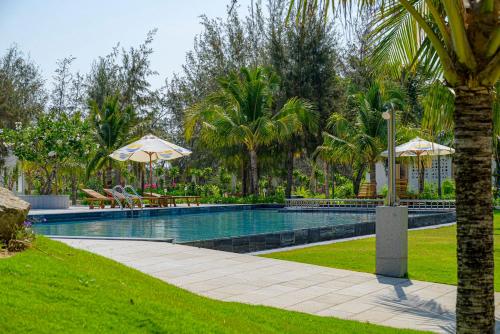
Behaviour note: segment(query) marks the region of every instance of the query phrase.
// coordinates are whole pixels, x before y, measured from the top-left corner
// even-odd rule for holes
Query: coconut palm
[[[119,96],[107,97],[100,108],[95,100],[89,101],[90,113],[90,119],[95,131],[95,137],[98,145],[94,155],[88,163],[86,170],[87,178],[94,170],[100,170],[105,164],[107,166],[103,185],[107,187],[112,186],[113,161],[109,156],[115,150],[127,144],[129,140],[128,136],[131,128],[134,123],[134,112],[131,106],[127,106],[126,108],[122,108],[119,102]]]
[[[342,115],[337,113],[331,115],[329,121],[329,126],[332,130],[332,134],[324,133],[324,143],[318,149],[318,154],[325,159],[330,160],[341,159],[338,161],[353,163],[357,167],[353,171],[353,184],[355,192],[357,195],[364,170],[368,167],[370,174],[370,181],[376,184],[375,165],[380,158],[380,154],[387,148],[387,132],[386,121],[382,118],[382,113],[391,108],[398,110],[403,109],[403,96],[399,90],[388,90],[383,94],[380,84],[375,83],[370,86],[367,92],[357,94],[353,96],[354,100],[356,118],[354,122],[351,122]]]
[[[262,68],[242,68],[239,73],[232,73],[226,78],[219,79],[220,91],[188,110],[186,121],[186,134],[189,139],[192,135],[197,124],[201,124],[201,139],[207,144],[214,148],[241,147],[248,156],[250,163],[250,192],[258,196],[258,152],[261,147],[276,142],[282,142],[295,133],[301,131],[301,119],[304,114],[312,113],[312,108],[310,104],[302,99],[294,98],[287,101],[279,111],[274,111],[274,98],[278,85],[278,78],[271,72]]]
[[[371,41],[375,47],[375,61],[391,64],[397,73],[400,64],[422,64],[435,73],[454,93],[456,185],[458,288],[457,293],[457,333],[493,333],[495,325],[494,310],[494,292],[493,223],[491,183],[492,165],[492,108],[494,87],[500,76],[500,0],[351,0],[321,1],[313,0],[313,5],[322,5],[348,11],[377,4],[378,9],[373,25]],[[297,5],[301,18],[307,18],[307,8],[312,4],[306,0],[291,0],[291,6]]]

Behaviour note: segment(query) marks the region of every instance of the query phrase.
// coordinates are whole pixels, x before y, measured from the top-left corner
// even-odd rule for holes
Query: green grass
[[[59,332],[70,333],[105,333],[109,332],[124,333],[331,333],[413,333],[413,331],[400,330],[332,318],[326,318],[265,307],[222,302],[200,297],[102,257],[71,248],[61,243],[40,237],[32,249],[9,258],[0,259],[0,333],[17,333],[22,332],[51,333]]]
[[[456,259],[456,226],[414,231],[409,231],[409,248],[408,269],[410,278],[419,280],[456,285],[457,280],[456,272],[457,268]],[[268,254],[263,256],[273,258],[332,267],[372,273],[375,271],[375,238],[371,237],[363,239],[320,246],[315,246],[294,250]],[[500,292],[500,212],[496,212],[494,217],[495,227],[495,290]]]

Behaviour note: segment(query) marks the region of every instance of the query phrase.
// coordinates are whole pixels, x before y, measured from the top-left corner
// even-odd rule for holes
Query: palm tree
[[[293,134],[302,131],[301,119],[305,113],[312,113],[312,108],[310,104],[302,99],[294,98],[288,100],[279,111],[274,111],[274,98],[278,84],[278,78],[271,72],[260,67],[252,69],[242,68],[239,73],[232,73],[226,78],[219,79],[220,91],[209,97],[204,101],[190,108],[187,113],[186,126],[186,137],[191,138],[197,125],[201,124],[201,140],[215,148],[223,149],[236,146],[241,147],[248,156],[250,163],[250,193],[258,196],[258,154],[259,148],[277,142],[282,142]]]
[[[353,170],[353,184],[355,192],[357,195],[364,170],[368,167],[370,174],[370,182],[376,183],[376,178],[375,169],[376,163],[380,158],[380,154],[387,148],[387,132],[386,121],[382,118],[382,113],[390,108],[401,110],[403,105],[403,99],[400,90],[388,90],[383,93],[380,85],[376,83],[371,85],[366,92],[354,95],[354,101],[356,116],[354,123],[350,122],[343,115],[335,113],[330,116],[329,122],[329,126],[334,134],[324,133],[324,143],[318,149],[318,154],[325,159],[330,160],[340,159],[336,162],[351,163],[358,167]]]
[[[91,124],[93,125],[98,145],[93,157],[88,163],[86,170],[87,178],[94,170],[100,170],[103,166],[107,164],[106,175],[103,179],[103,185],[107,187],[112,187],[113,161],[109,156],[112,152],[126,144],[129,140],[128,136],[131,128],[134,123],[135,114],[131,106],[127,106],[126,108],[122,108],[119,102],[119,95],[106,98],[101,108],[96,101],[92,100],[89,103]]]
[[[398,70],[400,64],[422,64],[432,70],[455,93],[454,105],[456,182],[457,242],[458,285],[457,294],[457,333],[493,333],[495,328],[494,305],[494,273],[493,222],[491,182],[492,168],[492,111],[494,86],[500,77],[500,0],[339,0],[319,2],[323,6],[339,7],[345,11],[376,5],[379,9],[373,23],[374,29],[370,39],[375,47],[375,60],[381,63],[391,63]],[[299,17],[307,18],[307,10],[311,3],[306,0],[298,0]],[[315,7],[319,1],[315,0],[311,2]],[[291,0],[291,7],[296,2]]]

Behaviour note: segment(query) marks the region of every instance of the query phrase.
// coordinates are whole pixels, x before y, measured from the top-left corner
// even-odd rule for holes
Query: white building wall
[[[18,162],[18,161],[17,157],[12,154],[10,154],[5,157],[4,158],[4,164],[0,170],[0,186],[5,187],[4,181],[5,173],[9,173],[9,175],[16,166]],[[18,179],[14,187],[13,191],[19,193],[23,193],[24,181],[24,177],[22,172],[20,172],[18,178]]]
[[[377,191],[379,194],[388,183],[388,172],[383,163],[380,162],[376,164],[376,171]],[[452,178],[452,160],[450,156],[441,156],[441,181]],[[425,169],[424,178],[425,182],[437,184],[438,178],[437,157],[433,157],[432,166]],[[408,171],[408,188],[414,191],[418,191],[418,169],[416,165],[408,165],[407,169]],[[369,171],[366,175],[366,180],[370,182]]]

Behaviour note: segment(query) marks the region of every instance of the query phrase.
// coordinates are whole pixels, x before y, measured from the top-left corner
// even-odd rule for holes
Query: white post
[[[388,122],[388,162],[389,166],[388,191],[388,206],[380,206],[376,208],[376,273],[381,275],[395,277],[407,277],[408,242],[408,208],[397,204],[395,181],[395,114],[392,107],[390,112],[384,112],[383,116]]]

